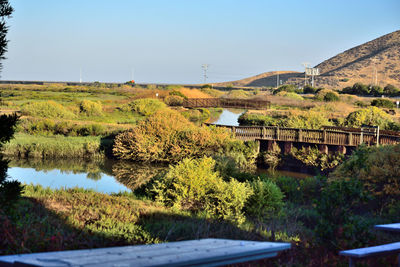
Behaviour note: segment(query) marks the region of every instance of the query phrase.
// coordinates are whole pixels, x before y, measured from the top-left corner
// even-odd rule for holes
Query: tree
[[[6,35],[8,31],[8,27],[6,23],[5,19],[10,17],[13,11],[13,9],[9,3],[8,4],[8,0],[0,0],[0,60],[4,60],[5,58],[4,54],[7,52],[7,48],[8,40],[6,39]],[[2,69],[2,65],[0,62],[0,69]]]
[[[0,155],[0,209],[6,211],[11,208],[16,199],[19,197],[22,190],[22,187],[20,183],[16,181],[7,181],[7,177],[8,161],[4,160]],[[5,59],[4,55],[7,50],[8,41],[6,37],[8,30],[5,19],[11,16],[13,9],[8,2],[8,0],[0,0],[0,60]],[[15,131],[15,127],[19,117],[15,114],[11,115],[0,115],[0,149],[4,143],[9,141],[13,136]],[[0,70],[2,67],[1,62],[0,64]]]

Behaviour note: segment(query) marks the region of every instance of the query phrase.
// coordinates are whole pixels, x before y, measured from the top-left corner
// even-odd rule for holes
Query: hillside
[[[368,42],[345,51],[315,66],[320,69],[320,76],[316,78],[316,86],[331,88],[341,88],[352,85],[357,82],[368,84],[377,84],[381,86],[392,84],[397,87],[400,87],[400,30],[388,34]],[[276,86],[277,72],[269,72],[237,81],[222,83],[242,86]],[[285,83],[299,84],[300,85],[304,84],[304,73],[285,71],[280,73],[280,79]]]

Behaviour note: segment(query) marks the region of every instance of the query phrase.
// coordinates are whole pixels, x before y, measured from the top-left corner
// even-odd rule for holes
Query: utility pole
[[[207,72],[209,65],[210,64],[202,64],[203,74],[204,84],[206,83],[208,76],[207,77]]]
[[[305,68],[305,75],[304,82],[304,86],[306,86],[307,82],[307,78],[306,75],[307,77],[306,71],[307,73],[307,69],[310,63],[306,62],[303,62],[302,64]]]
[[[377,85],[377,76],[376,61],[378,59],[374,58],[372,59],[373,65],[373,74],[372,78],[373,82],[371,82],[375,85]]]
[[[279,72],[277,75],[277,86],[276,86],[278,89],[279,85]]]

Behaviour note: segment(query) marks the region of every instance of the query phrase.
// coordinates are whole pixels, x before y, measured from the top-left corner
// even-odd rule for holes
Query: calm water
[[[165,166],[141,165],[129,162],[108,160],[92,161],[68,160],[61,160],[23,159],[11,159],[9,164],[8,175],[11,178],[27,184],[41,185],[45,187],[49,187],[53,189],[78,187],[86,189],[92,189],[98,192],[108,193],[106,194],[130,191],[145,183],[152,177],[165,168]]]
[[[228,125],[237,126],[239,125],[238,120],[239,116],[245,112],[245,110],[241,109],[223,109],[223,111],[220,116],[216,121],[212,121],[211,123],[216,124]]]
[[[90,179],[86,173],[74,173],[71,171],[62,171],[57,169],[48,171],[36,170],[34,168],[10,167],[7,174],[12,178],[24,183],[28,184],[41,185],[45,187],[49,187],[53,189],[78,187],[88,189],[92,189],[98,192],[109,193],[107,194],[127,191],[131,191],[127,187],[115,180],[115,178],[101,172],[97,179]]]

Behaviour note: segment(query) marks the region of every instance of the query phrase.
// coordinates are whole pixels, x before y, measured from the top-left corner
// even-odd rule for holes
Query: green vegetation
[[[157,112],[158,111],[166,108],[166,105],[162,102],[156,99],[138,99],[128,104],[129,109],[142,115],[147,116],[151,115]]]
[[[395,108],[396,106],[394,102],[390,100],[386,99],[375,99],[371,102],[371,106],[381,107],[388,108]]]
[[[341,179],[341,177],[351,177],[360,181],[364,186],[363,193],[371,193],[381,208],[386,208],[399,202],[400,200],[400,187],[397,185],[400,183],[399,170],[399,166],[397,163],[400,159],[400,145],[396,145],[394,146],[370,147],[361,147],[343,164],[338,167],[331,175],[332,179],[335,180]],[[398,208],[398,212],[400,212],[400,205]]]
[[[43,136],[34,136],[20,133],[15,135],[15,139],[4,145],[3,150],[3,155],[20,157],[55,158],[57,157],[62,158],[83,158],[104,157],[105,152],[112,143],[112,140],[103,139],[97,136],[77,137],[67,137],[58,135],[49,137]]]
[[[169,106],[182,106],[183,104],[184,98],[180,96],[176,95],[169,95],[171,96],[167,96],[164,100],[165,103]]]
[[[79,105],[80,113],[83,113],[84,115],[91,116],[102,116],[103,114],[102,107],[101,103],[88,100],[82,100]]]
[[[347,87],[342,90],[342,93],[358,95],[367,96],[379,96],[383,95],[390,96],[397,96],[400,94],[400,90],[392,85],[389,84],[383,88],[379,86],[373,85],[368,86],[361,83],[356,83],[351,87]]]
[[[296,93],[294,92],[281,91],[276,94],[278,96],[282,96],[297,100],[304,100],[304,98]]]
[[[224,181],[218,172],[214,172],[215,162],[212,158],[204,157],[197,160],[185,158],[175,166],[171,166],[166,175],[154,183],[153,191],[155,195],[155,200],[173,208],[179,210],[187,210],[193,212],[205,212],[212,216],[239,223],[243,223],[245,219],[242,211],[245,203],[248,198],[252,193],[251,188],[245,183],[241,183],[233,179],[228,182]]]
[[[382,129],[388,129],[386,130],[396,129],[396,125],[389,115],[382,110],[376,107],[370,107],[364,109],[358,110],[351,113],[346,117],[344,124],[350,127],[360,127],[363,125],[378,126]]]
[[[40,102],[36,102],[28,103],[22,106],[21,111],[23,115],[35,116],[45,118],[61,118],[70,119],[75,117],[76,115],[72,112],[68,110],[60,104],[54,101],[48,100],[50,101]]]
[[[113,151],[115,156],[121,159],[126,159],[135,161],[154,162],[176,162],[181,160],[186,157],[200,157],[217,151],[230,137],[229,133],[224,129],[218,128],[200,127],[196,126],[176,111],[168,110],[162,110],[149,117],[145,120],[140,122],[136,127],[129,131],[124,132],[116,136]]]

